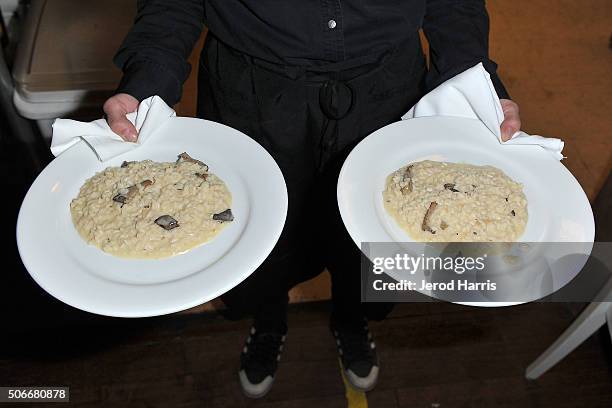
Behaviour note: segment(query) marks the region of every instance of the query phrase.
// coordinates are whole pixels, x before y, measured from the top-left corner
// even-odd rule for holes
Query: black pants
[[[287,182],[289,201],[287,220],[278,243],[263,265],[246,280],[221,298],[235,317],[253,313],[260,319],[274,319],[285,313],[288,290],[295,285],[316,276],[327,266],[332,278],[333,316],[342,320],[364,318],[382,320],[391,309],[391,305],[374,303],[362,304],[360,300],[360,270],[361,252],[349,236],[342,222],[337,205],[336,190],[339,171],[350,150],[368,134],[399,119],[424,93],[425,63],[417,32],[413,41],[383,55],[376,61],[348,69],[343,63],[329,64],[320,69],[278,65],[259,60],[233,50],[209,33],[200,61],[198,103],[198,116],[228,125],[245,133],[262,145],[276,160]]]

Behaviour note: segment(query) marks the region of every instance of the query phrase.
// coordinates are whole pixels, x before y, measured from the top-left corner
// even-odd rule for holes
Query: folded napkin
[[[105,119],[101,119],[90,122],[83,122],[66,119],[56,119],[53,124],[53,131],[51,147],[52,152],[56,157],[77,143],[84,142],[94,151],[100,161],[105,161],[133,149],[146,142],[159,126],[171,117],[176,115],[175,111],[169,107],[160,97],[154,96],[146,99],[141,102],[137,111],[128,114],[127,118],[133,123],[139,133],[137,142],[126,142],[111,130]]]
[[[529,145],[537,145],[543,148],[559,160],[563,159],[562,151],[565,143],[560,139],[548,138],[536,135],[530,135],[521,131],[515,133],[509,141],[502,143],[500,126],[503,120],[504,116],[500,102],[489,75],[480,62],[475,66],[446,81],[427,94],[401,118],[405,120],[418,117],[437,116],[448,116],[480,119],[502,144]]]

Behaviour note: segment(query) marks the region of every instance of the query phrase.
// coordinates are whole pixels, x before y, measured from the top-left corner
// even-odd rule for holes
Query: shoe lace
[[[247,359],[251,362],[267,367],[273,366],[276,362],[280,346],[282,343],[282,335],[275,333],[257,333],[251,337],[251,341],[248,345]]]

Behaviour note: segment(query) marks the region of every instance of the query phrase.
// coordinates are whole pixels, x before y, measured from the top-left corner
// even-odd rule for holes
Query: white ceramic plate
[[[38,177],[28,191],[20,211],[17,226],[17,243],[23,263],[36,282],[54,297],[79,309],[108,316],[135,317],[162,315],[191,308],[223,294],[247,278],[267,257],[278,240],[285,221],[288,203],[286,186],[281,172],[274,160],[259,144],[236,130],[217,123],[198,119],[177,117],[169,120],[141,147],[102,163],[84,143],[79,143],[51,162]],[[130,260],[109,255],[81,239],[71,220],[69,205],[87,178],[109,166],[118,166],[125,160],[173,161],[183,151],[206,163],[212,172],[225,181],[233,196],[232,211],[236,219],[212,241],[180,255],[159,260]]]
[[[354,242],[359,246],[364,242],[382,242],[415,243],[385,211],[382,198],[386,177],[395,170],[409,163],[428,159],[432,160],[495,166],[501,169],[514,180],[523,184],[528,203],[529,218],[525,231],[519,242],[578,242],[587,244],[585,251],[589,253],[594,239],[594,218],[588,199],[576,179],[558,160],[538,146],[501,145],[485,126],[479,120],[445,117],[427,117],[395,122],[371,134],[355,147],[345,162],[340,174],[337,193],[340,212],[346,227]],[[579,265],[559,278],[558,284],[561,288],[578,273],[583,265]]]

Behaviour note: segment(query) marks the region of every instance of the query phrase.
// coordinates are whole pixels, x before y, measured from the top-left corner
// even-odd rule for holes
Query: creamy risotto
[[[176,162],[159,163],[149,160],[134,162],[125,162],[119,167],[110,167],[88,179],[70,205],[73,223],[83,239],[104,251],[117,256],[131,258],[163,258],[184,252],[215,237],[233,218],[231,210],[232,199],[230,191],[222,180],[208,171],[208,166],[198,160],[192,158],[186,153],[181,153]]]
[[[491,166],[481,166],[431,161],[422,161],[411,164],[396,171],[388,176],[383,198],[385,209],[412,238],[417,241],[451,242],[455,241],[470,242],[476,241],[503,242],[515,241],[523,234],[527,221],[527,201],[521,185],[511,179],[499,169]]]

